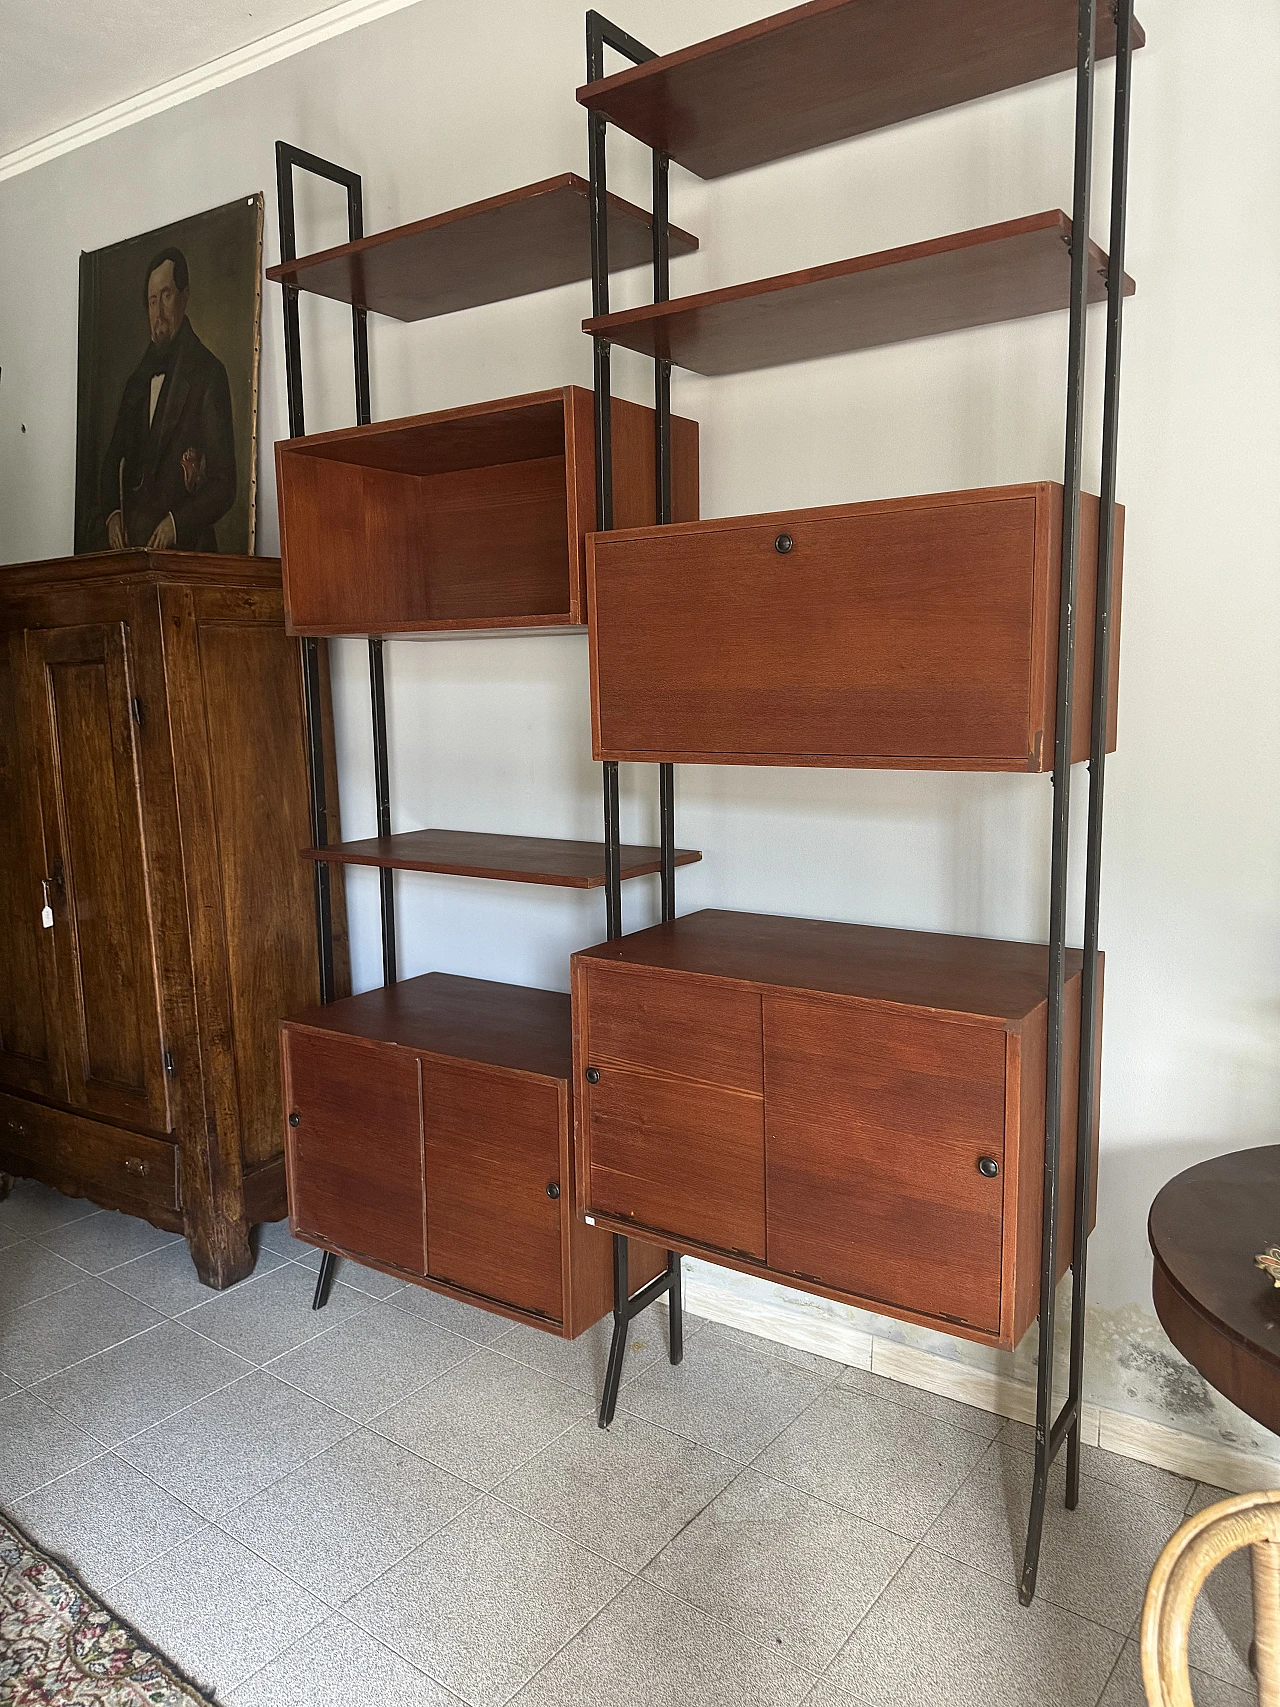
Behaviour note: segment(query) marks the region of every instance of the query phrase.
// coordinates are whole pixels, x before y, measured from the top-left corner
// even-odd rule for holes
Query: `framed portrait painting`
[[[257,408],[261,302],[263,199],[261,192],[80,256],[75,552],[136,548],[253,554],[255,529]]]

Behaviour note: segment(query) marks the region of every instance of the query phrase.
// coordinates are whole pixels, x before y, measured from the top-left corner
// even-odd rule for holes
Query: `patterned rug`
[[[0,1703],[5,1707],[214,1707],[214,1703],[170,1663],[146,1645],[136,1631],[102,1605],[69,1568],[34,1544],[4,1512],[0,1512]]]

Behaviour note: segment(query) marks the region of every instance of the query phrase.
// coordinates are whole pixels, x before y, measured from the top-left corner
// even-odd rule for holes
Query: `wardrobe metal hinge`
[[[174,1058],[171,1050],[166,1049],[163,1054],[163,1062],[166,1073],[171,1074],[175,1071],[175,1067]]]
[[[138,697],[133,697],[131,701],[131,710],[134,722],[141,730],[145,725],[145,712],[142,700]]]

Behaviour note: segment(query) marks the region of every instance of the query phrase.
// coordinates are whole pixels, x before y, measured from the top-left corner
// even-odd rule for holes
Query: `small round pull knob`
[[[296,1111],[292,1111],[288,1117],[288,1123],[291,1127],[295,1128],[299,1126],[301,1122],[301,1115]]]
[[[546,1189],[546,1195],[552,1200],[560,1198],[560,1187],[558,1183],[553,1181],[547,1184]]]
[[[593,1085],[598,1084],[600,1080],[600,1074],[599,1070],[593,1067],[589,1067],[586,1071],[585,1076],[587,1083]]]
[[[978,1164],[979,1171],[984,1177],[991,1178],[997,1177],[1000,1171],[999,1164],[993,1157],[984,1156],[979,1159]]]
[[[793,550],[794,541],[790,534],[783,532],[774,539],[775,550],[780,554],[788,554]]]

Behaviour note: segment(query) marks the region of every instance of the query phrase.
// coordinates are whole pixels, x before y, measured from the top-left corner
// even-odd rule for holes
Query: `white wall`
[[[1118,753],[1109,767],[1102,939],[1108,956],[1099,1223],[1092,1246],[1091,1387],[1102,1403],[1243,1443],[1259,1436],[1173,1358],[1151,1315],[1145,1211],[1162,1181],[1200,1157],[1273,1138],[1280,1078],[1276,965],[1280,919],[1276,545],[1280,527],[1280,15],[1272,0],[1239,0],[1208,30],[1196,0],[1143,0],[1150,45],[1136,58],[1128,265],[1139,286],[1127,312],[1120,494],[1128,509]],[[72,539],[77,253],[259,188],[268,191],[267,259],[276,259],[272,142],[282,136],[362,171],[370,230],[586,164],[581,0],[490,0],[481,15],[454,0],[427,0],[0,184],[0,561],[69,552]],[[674,405],[702,423],[703,513],[708,516],[1061,476],[1066,317],[1062,315],[719,382],[677,374]],[[677,777],[679,839],[706,855],[680,882],[681,910],[714,905],[1027,938],[1046,934],[1048,779],[686,768]],[[1070,203],[1072,81],[1064,77],[709,186],[673,168],[672,217],[701,235],[702,253],[673,265],[673,289],[689,292]],[[454,639],[388,648],[394,823],[579,836],[599,834],[599,770],[590,757],[585,639]],[[381,418],[591,378],[585,285],[412,327],[372,325],[373,413]],[[604,934],[600,898],[442,878],[399,879],[403,972],[441,969],[567,988],[567,954]],[[345,833],[373,831],[364,643],[335,646]],[[348,314],[312,299],[303,304],[309,429],[350,420]],[[760,15],[760,0],[611,0],[616,20],[662,51]],[[267,287],[262,375],[260,550],[278,540],[270,443],[286,431],[277,292]],[[375,880],[351,876],[357,988],[379,979]],[[624,769],[624,835],[656,835],[656,772]],[[345,236],[338,195],[305,189],[299,241],[316,248]],[[614,136],[612,186],[646,199],[647,155]],[[646,399],[646,365],[622,352],[614,360],[619,390]],[[655,879],[625,890],[629,926],[655,917]],[[1097,444],[1102,322],[1091,321],[1091,444]],[[615,306],[644,299],[642,272],[615,284]],[[1111,75],[1099,75],[1098,143],[1106,143]],[[1106,177],[1099,172],[1094,234],[1106,243]],[[967,1360],[974,1349],[890,1328]]]

